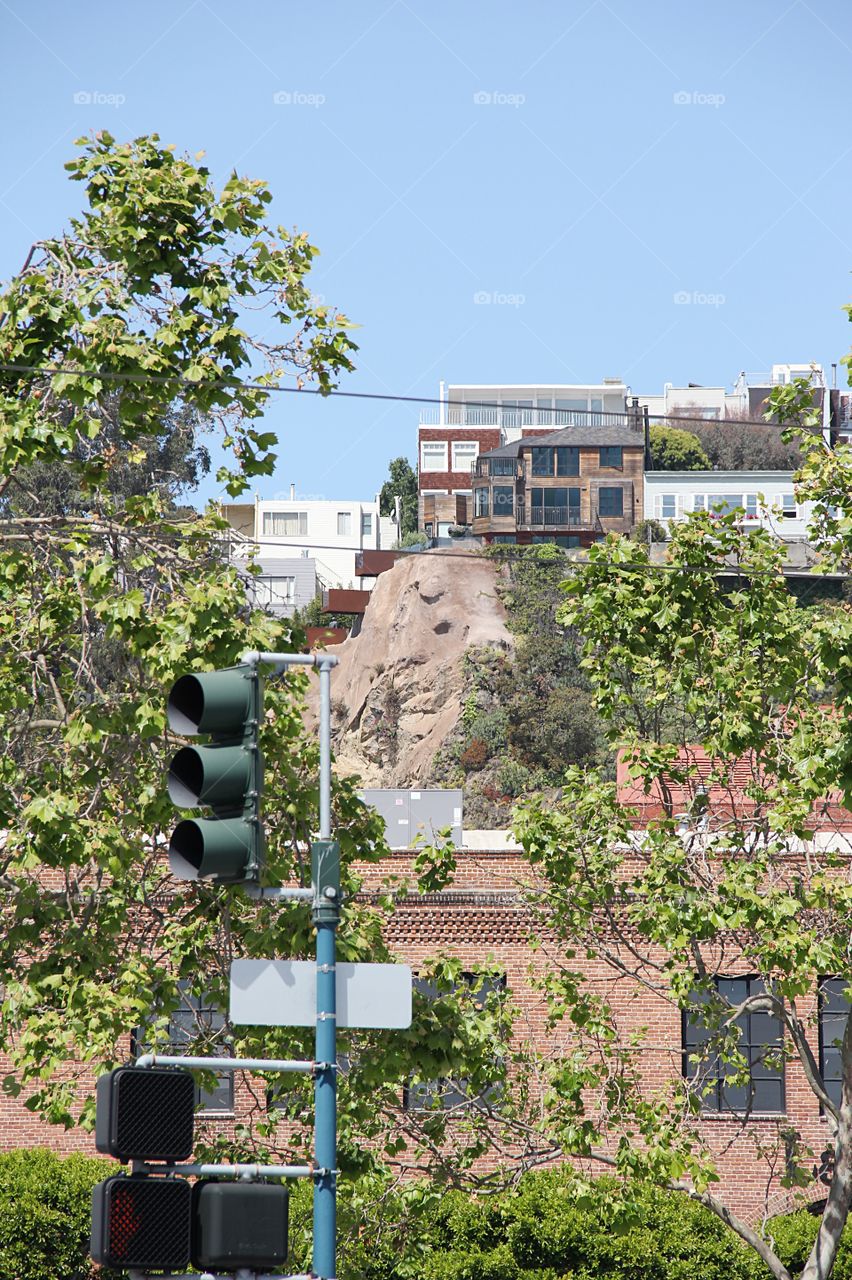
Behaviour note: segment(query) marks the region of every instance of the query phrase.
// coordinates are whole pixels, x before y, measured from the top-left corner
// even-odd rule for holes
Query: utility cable
[[[606,418],[617,417],[636,423],[643,421],[645,416],[640,405],[638,411],[581,410],[551,407],[519,408],[492,401],[458,401],[387,393],[344,391],[336,388],[326,389],[298,386],[282,386],[230,378],[191,379],[181,375],[161,375],[146,373],[123,373],[118,371],[73,369],[62,366],[35,366],[13,363],[0,363],[0,371],[33,376],[50,376],[61,375],[127,383],[187,386],[196,389],[224,389],[313,396],[442,406],[448,409],[466,407],[500,411],[505,409],[518,414],[582,414],[589,418]],[[682,415],[647,414],[648,421],[700,423],[727,423],[731,425],[770,427],[777,424],[764,420],[740,419],[711,419]],[[495,424],[432,424],[478,429]],[[821,434],[821,428],[812,428],[817,434]]]

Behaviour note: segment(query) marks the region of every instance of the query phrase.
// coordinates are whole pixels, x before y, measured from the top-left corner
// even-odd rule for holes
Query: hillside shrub
[[[466,772],[478,770],[486,763],[489,753],[486,745],[480,738],[472,738],[469,744],[459,757],[459,762]]]
[[[96,1183],[117,1172],[116,1163],[79,1155],[61,1158],[46,1149],[26,1149],[0,1153],[0,1276],[5,1280],[88,1280],[96,1276],[101,1280],[117,1280],[121,1273],[96,1268],[89,1258],[92,1188]]]

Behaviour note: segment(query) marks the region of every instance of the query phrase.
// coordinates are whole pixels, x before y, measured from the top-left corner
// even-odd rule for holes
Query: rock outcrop
[[[428,784],[434,756],[455,727],[461,712],[464,655],[467,649],[485,646],[508,650],[513,645],[496,588],[496,567],[489,561],[455,549],[407,556],[378,578],[359,635],[330,650],[341,659],[332,676],[332,704],[336,767],[344,773],[358,773],[365,786],[404,787]]]

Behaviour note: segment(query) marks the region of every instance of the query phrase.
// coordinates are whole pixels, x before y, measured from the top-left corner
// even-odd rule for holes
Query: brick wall
[[[448,466],[452,465],[452,441],[478,442],[480,454],[499,447],[501,443],[501,433],[499,428],[469,428],[449,427],[420,428],[418,435],[418,463],[420,455],[419,444],[425,441],[447,442]],[[467,471],[448,471],[419,471],[419,485],[420,491],[432,489],[471,490],[471,474]]]
[[[528,939],[533,923],[524,902],[524,892],[533,882],[529,866],[519,850],[463,852],[452,890],[422,895],[414,892],[413,853],[398,850],[379,865],[363,865],[364,894],[378,893],[382,878],[393,873],[413,889],[400,903],[385,933],[397,957],[415,968],[440,949],[454,955],[467,967],[493,961],[505,974],[511,998],[521,1011],[523,1034],[544,1049],[569,1050],[572,1044],[568,1027],[547,1030],[546,1008],[534,980],[559,964],[563,956],[557,942],[536,930],[538,946],[533,950]],[[768,1186],[771,1212],[782,1212],[794,1206],[798,1195],[781,1188],[782,1167],[771,1174],[755,1152],[755,1140],[774,1140],[780,1127],[794,1128],[819,1156],[829,1143],[827,1124],[797,1062],[787,1066],[785,1085],[785,1115],[750,1118],[743,1128],[736,1118],[711,1114],[701,1118],[701,1128],[717,1156],[723,1197],[731,1208],[752,1221],[760,1216]],[[617,979],[602,961],[582,961],[588,987],[607,996],[615,1012],[622,1040],[635,1031],[641,1076],[648,1091],[661,1090],[682,1071],[681,1014],[674,1005],[625,979]],[[23,1101],[2,1093],[0,1097],[0,1148],[43,1145],[61,1152],[82,1151],[95,1154],[90,1135],[49,1126],[23,1107]],[[255,1082],[254,1098],[247,1082],[237,1075],[234,1116],[204,1117],[198,1128],[210,1137],[231,1131],[235,1124],[245,1121],[264,1089]],[[92,1071],[69,1064],[68,1075],[77,1078],[81,1096],[92,1090]],[[806,1200],[824,1198],[826,1188],[816,1180],[805,1193]],[[816,993],[799,1005],[803,1017],[816,1012]],[[819,1052],[815,1025],[810,1032],[814,1053]],[[728,957],[727,972],[736,972],[736,957]],[[5,1075],[9,1063],[0,1060],[0,1069]]]

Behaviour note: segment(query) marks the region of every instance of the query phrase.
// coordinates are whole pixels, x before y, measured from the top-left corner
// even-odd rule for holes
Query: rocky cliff
[[[332,677],[332,707],[336,766],[341,772],[358,774],[364,785],[385,787],[427,785],[432,779],[434,757],[458,724],[462,709],[465,653],[485,646],[508,652],[513,643],[497,591],[497,569],[490,561],[474,557],[459,548],[403,557],[377,580],[359,635],[330,650],[341,660]]]

